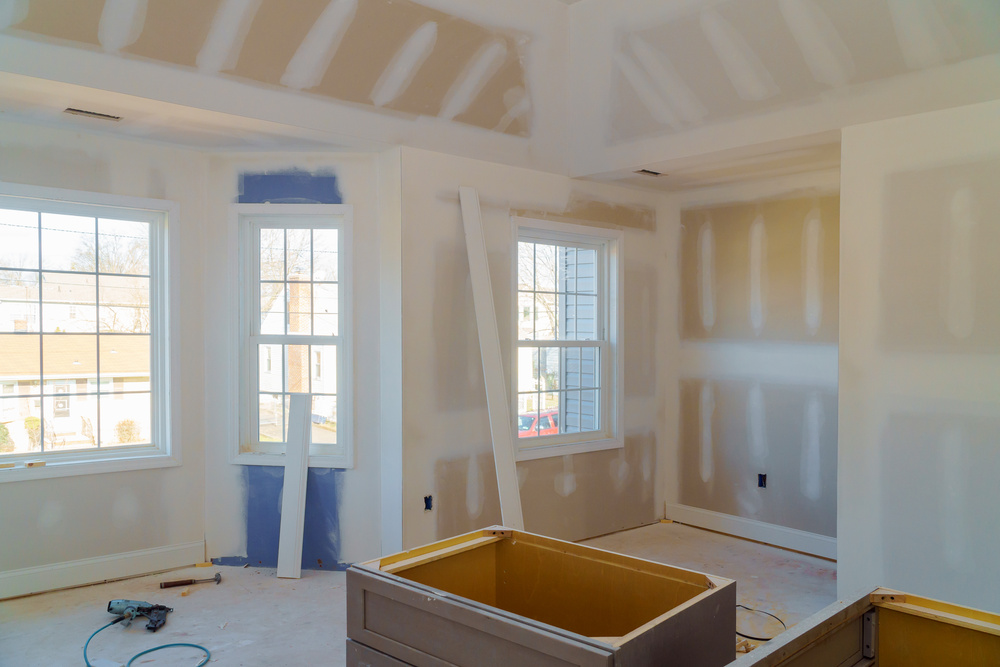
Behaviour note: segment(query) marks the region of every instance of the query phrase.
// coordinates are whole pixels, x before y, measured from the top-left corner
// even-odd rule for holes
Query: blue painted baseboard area
[[[344,471],[326,468],[309,468],[307,480],[303,538],[302,569],[344,570],[350,565],[341,562],[339,556],[341,551],[339,517],[340,498]],[[244,480],[247,490],[247,556],[214,558],[212,562],[221,565],[276,567],[277,561],[284,468],[272,466],[244,466]]]

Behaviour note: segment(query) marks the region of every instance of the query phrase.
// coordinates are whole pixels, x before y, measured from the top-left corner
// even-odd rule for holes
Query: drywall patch
[[[340,193],[336,175],[328,172],[311,173],[303,170],[292,170],[258,173],[244,173],[239,175],[239,195],[236,203],[313,204],[342,204],[343,200]]]
[[[996,260],[996,249],[1000,247],[1000,190],[995,186],[1000,180],[1000,157],[981,162],[942,166],[929,169],[892,174],[886,179],[879,280],[881,304],[892,304],[881,309],[880,343],[883,349],[916,352],[1000,352],[1000,303],[993,287],[1000,284],[1000,264]]]
[[[834,343],[838,340],[839,262],[839,195],[825,195],[813,197],[799,197],[686,209],[681,212],[682,231],[680,253],[681,309],[681,335],[687,340],[759,340],[820,343]]]
[[[247,490],[247,556],[214,558],[213,562],[219,565],[249,565],[275,568],[277,564],[284,468],[273,466],[244,466],[243,481]],[[340,539],[339,510],[343,471],[330,469],[310,468],[307,477],[302,559],[302,569],[346,569],[348,564],[340,563]]]
[[[206,40],[212,22],[222,0],[148,0],[145,13],[145,26],[138,38],[130,45],[123,48],[123,52],[156,60],[195,68],[198,54]]]
[[[626,204],[597,199],[580,192],[572,192],[566,207],[561,211],[522,209],[511,209],[513,215],[559,221],[590,224],[602,227],[621,227],[653,232],[656,228],[656,211],[651,207],[635,204]]]
[[[75,0],[71,3],[64,0],[31,0],[27,17],[15,27],[22,30],[50,37],[78,42],[100,48],[98,36],[99,26],[105,3],[105,0]]]

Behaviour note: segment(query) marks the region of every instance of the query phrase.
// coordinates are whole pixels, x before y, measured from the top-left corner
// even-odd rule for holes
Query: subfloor
[[[158,645],[177,642],[201,644],[212,652],[211,666],[254,667],[277,665],[345,665],[345,572],[304,571],[302,580],[276,579],[274,569],[215,567],[188,569],[0,602],[0,667],[83,665],[83,647],[88,635],[114,618],[105,610],[110,599],[135,599],[174,608],[165,626],[154,633],[146,631],[144,618],[126,628],[119,624],[100,632],[91,643],[88,652],[92,667],[119,667],[135,654]],[[737,579],[739,603],[776,614],[790,626],[835,600],[836,566],[831,562],[677,524],[656,524],[586,541],[588,545]],[[159,665],[198,665],[203,654],[186,647],[144,655],[134,664],[152,667]],[[767,616],[740,610],[737,628],[748,635],[769,636],[782,628]],[[157,587],[162,580],[210,577],[221,571],[222,582],[167,589]]]

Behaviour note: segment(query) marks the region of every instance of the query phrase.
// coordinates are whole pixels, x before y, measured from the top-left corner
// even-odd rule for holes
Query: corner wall
[[[880,585],[995,612],[1000,611],[1000,568],[996,567],[1000,543],[1000,485],[996,484],[1000,469],[1000,265],[996,257],[1000,242],[1000,102],[992,102],[847,128],[843,132],[839,499],[839,554],[838,595],[842,597]]]
[[[505,371],[509,383],[511,341],[512,214],[570,220],[593,225],[619,227],[625,231],[625,449],[522,462],[517,466],[526,530],[574,540],[648,523],[660,516],[665,491],[663,463],[674,460],[675,439],[666,425],[676,421],[676,395],[667,379],[676,347],[676,288],[671,267],[675,261],[677,231],[668,196],[576,181],[560,176],[406,148],[402,151],[403,438],[403,543],[408,548],[501,521],[464,232],[458,198],[458,186],[471,186],[479,191]],[[423,496],[434,496],[434,509],[424,511]]]

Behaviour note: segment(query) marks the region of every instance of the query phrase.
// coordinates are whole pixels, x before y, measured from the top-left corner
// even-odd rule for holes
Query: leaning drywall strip
[[[459,193],[464,225],[483,368],[503,525],[516,530],[524,530],[523,518],[517,480],[513,438],[511,428],[511,418],[503,374],[499,336],[489,273],[488,260],[478,195],[474,188],[460,186]]]
[[[282,506],[279,537],[277,572],[278,578],[301,578],[301,569],[308,459],[309,437],[311,426],[310,411],[307,406],[312,402],[307,394],[291,394],[290,400],[288,434],[286,441],[285,466],[282,496]]]

